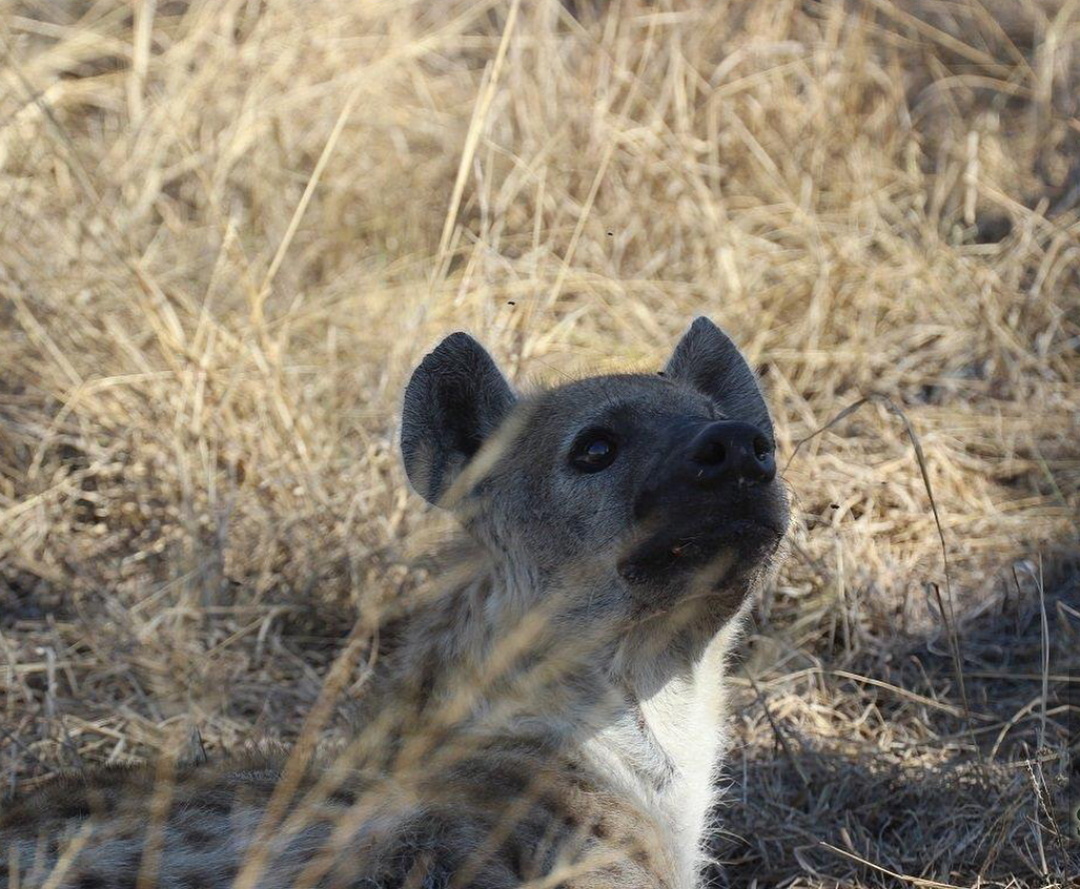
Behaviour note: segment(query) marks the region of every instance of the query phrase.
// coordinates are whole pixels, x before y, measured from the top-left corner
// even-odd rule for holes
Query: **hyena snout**
[[[707,424],[693,436],[681,460],[680,473],[688,484],[694,486],[709,489],[728,484],[743,485],[757,485],[770,483],[777,476],[773,444],[763,431],[748,423],[729,421],[718,421]]]
[[[678,526],[683,532],[703,522],[713,532],[741,518],[757,519],[766,524],[778,524],[782,516],[776,515],[779,505],[774,494],[776,473],[775,448],[770,436],[753,423],[728,420],[713,421],[688,418],[672,424],[663,454],[652,468],[634,503],[634,519],[647,527],[653,524]]]
[[[723,563],[738,575],[752,570],[775,552],[785,534],[788,518],[786,498],[777,477],[775,448],[770,435],[753,423],[729,420],[707,421],[694,419],[675,424],[666,452],[634,499],[635,532],[619,568],[625,578],[634,583],[654,584],[659,579],[669,583],[675,572]]]

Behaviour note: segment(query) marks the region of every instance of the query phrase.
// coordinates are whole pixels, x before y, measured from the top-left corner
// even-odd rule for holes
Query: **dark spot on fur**
[[[194,848],[205,850],[211,847],[218,838],[217,834],[203,827],[195,826],[191,826],[185,830],[184,834],[186,843]]]
[[[65,819],[72,818],[82,818],[89,817],[92,813],[91,807],[86,797],[79,795],[74,795],[70,796],[61,796],[58,801],[57,806],[57,813],[60,817]]]
[[[356,795],[352,790],[345,788],[338,788],[329,793],[328,800],[334,804],[352,808],[356,803]]]
[[[435,661],[433,655],[429,654],[424,659],[420,669],[417,687],[417,692],[421,706],[425,705],[434,693],[438,675],[439,666]]]
[[[231,811],[231,806],[226,801],[212,796],[201,802],[200,808],[210,815],[223,816],[228,816]]]
[[[80,875],[74,885],[75,889],[107,889],[108,884],[102,876],[96,874],[88,873]]]

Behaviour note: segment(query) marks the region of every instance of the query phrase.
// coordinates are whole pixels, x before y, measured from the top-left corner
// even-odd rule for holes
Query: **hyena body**
[[[787,503],[776,477],[771,420],[751,372],[732,342],[706,319],[697,319],[660,374],[593,377],[519,399],[481,346],[462,333],[449,337],[418,366],[406,391],[401,446],[409,480],[426,499],[456,512],[466,534],[446,572],[446,592],[419,604],[382,633],[382,651],[354,740],[335,756],[313,764],[297,754],[265,754],[178,769],[170,762],[62,779],[6,807],[0,817],[0,887],[324,887],[336,889],[562,886],[571,889],[690,889],[699,883],[716,769],[724,746],[723,663],[751,599],[774,571],[787,523]]]

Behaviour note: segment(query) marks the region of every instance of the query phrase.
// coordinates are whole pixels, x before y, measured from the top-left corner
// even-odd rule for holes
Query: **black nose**
[[[773,443],[758,427],[746,423],[731,421],[717,421],[706,426],[695,435],[686,451],[685,468],[691,481],[703,487],[711,487],[729,481],[763,484],[770,482],[775,478],[776,468]]]

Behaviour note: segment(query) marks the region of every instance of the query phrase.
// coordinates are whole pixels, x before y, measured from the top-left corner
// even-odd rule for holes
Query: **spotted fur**
[[[753,375],[735,346],[710,322],[699,318],[679,343],[663,374],[593,377],[522,398],[511,389],[486,351],[464,334],[451,335],[419,365],[405,393],[401,450],[411,483],[428,501],[456,512],[465,534],[440,569],[442,593],[415,603],[380,632],[381,651],[351,742],[310,763],[298,752],[272,750],[192,765],[163,760],[136,768],[109,768],[61,778],[0,808],[0,888],[71,889],[186,889],[318,887],[332,889],[505,889],[524,885],[586,889],[693,889],[700,883],[717,769],[724,749],[724,661],[753,596],[775,571],[787,522],[786,500],[772,469],[752,474],[717,442],[704,458],[701,437],[731,434],[729,449],[753,440],[760,466],[771,465],[772,425]]]

